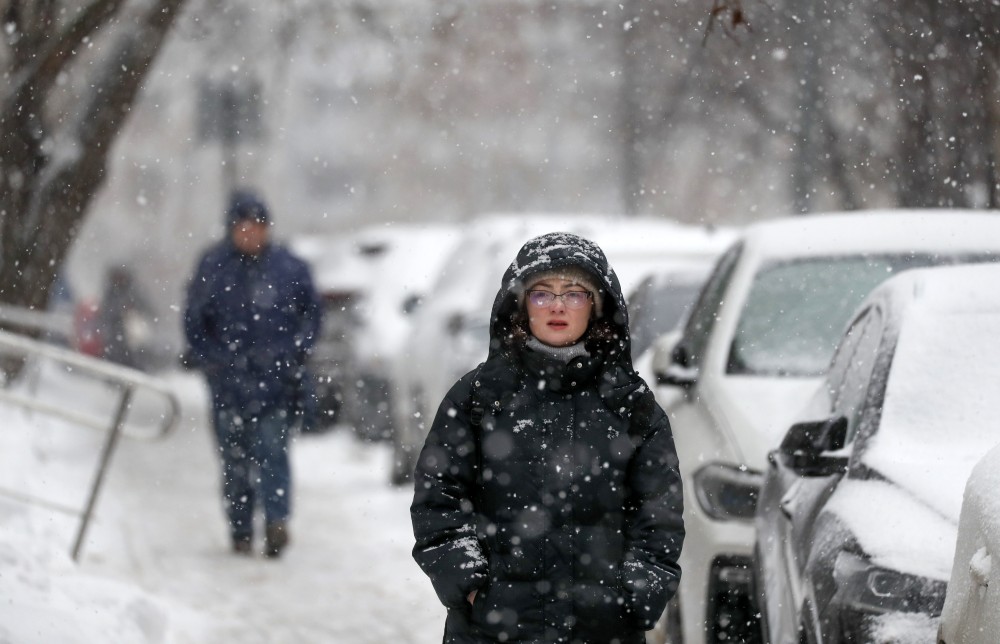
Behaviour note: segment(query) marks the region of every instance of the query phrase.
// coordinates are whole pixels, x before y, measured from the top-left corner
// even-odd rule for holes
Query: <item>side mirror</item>
[[[698,374],[696,368],[689,367],[690,359],[685,346],[680,344],[681,336],[680,330],[675,330],[661,336],[654,341],[653,350],[652,366],[654,375],[658,384],[689,388],[696,383]]]
[[[845,445],[848,425],[846,417],[837,416],[828,419],[798,423],[791,426],[783,439],[778,451],[787,465],[803,476],[827,476],[845,472],[848,460],[845,456],[835,456],[828,453],[842,449]]]
[[[412,315],[418,308],[422,301],[421,295],[411,294],[405,298],[402,304],[402,312],[407,315]]]

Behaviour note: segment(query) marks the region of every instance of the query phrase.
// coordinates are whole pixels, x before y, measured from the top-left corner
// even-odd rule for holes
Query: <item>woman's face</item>
[[[569,280],[558,278],[551,278],[535,283],[528,291],[526,298],[526,306],[531,334],[544,344],[555,347],[567,346],[576,343],[587,330],[593,308],[593,297],[587,297],[578,309],[567,305],[568,297],[556,297],[546,305],[540,305],[532,300],[547,299],[545,295],[532,297],[532,291],[545,292],[557,295],[561,295],[574,291],[578,293],[589,293],[582,286]]]

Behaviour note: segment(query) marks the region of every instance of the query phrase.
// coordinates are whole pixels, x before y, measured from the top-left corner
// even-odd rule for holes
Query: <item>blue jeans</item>
[[[293,415],[275,411],[260,417],[244,418],[234,409],[215,409],[215,430],[223,474],[222,489],[232,537],[236,539],[252,538],[255,505],[259,502],[262,506],[266,523],[286,521],[290,513],[291,475],[288,448]]]

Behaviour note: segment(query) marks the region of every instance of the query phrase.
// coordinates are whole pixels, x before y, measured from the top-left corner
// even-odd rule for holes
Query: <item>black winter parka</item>
[[[490,353],[486,361],[455,384],[439,408],[416,467],[411,515],[416,539],[413,554],[448,610],[445,643],[512,642],[557,642],[571,644],[644,643],[644,631],[652,627],[676,589],[681,572],[677,563],[683,539],[681,480],[668,419],[631,365],[626,310],[618,281],[599,246],[568,233],[553,233],[528,241],[508,269],[493,307]],[[592,322],[586,344],[589,354],[566,363],[526,348],[515,330],[525,279],[534,273],[571,264],[581,266],[597,277],[605,290],[602,317]],[[479,591],[473,605],[465,599],[472,589]]]

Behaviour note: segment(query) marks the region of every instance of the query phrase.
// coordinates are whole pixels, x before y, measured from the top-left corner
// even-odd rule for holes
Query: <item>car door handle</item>
[[[985,547],[976,550],[971,559],[969,565],[970,575],[973,582],[980,587],[988,587],[992,564],[991,560],[991,556],[987,551]]]

